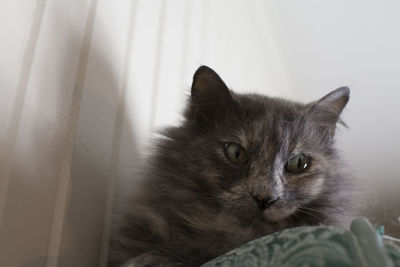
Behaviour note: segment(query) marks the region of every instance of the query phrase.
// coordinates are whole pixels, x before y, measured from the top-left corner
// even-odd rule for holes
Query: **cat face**
[[[196,151],[204,157],[196,160],[199,171],[205,182],[217,186],[215,197],[223,210],[232,214],[245,221],[252,221],[256,219],[277,222],[290,216],[297,211],[305,208],[307,204],[320,197],[334,181],[335,169],[341,167],[336,164],[332,140],[336,122],[340,122],[339,115],[349,99],[349,89],[345,87],[339,88],[318,101],[308,104],[302,104],[253,94],[247,95],[236,94],[229,90],[217,74],[207,67],[200,67],[194,77],[192,88],[191,107],[186,116],[198,133],[188,149]]]

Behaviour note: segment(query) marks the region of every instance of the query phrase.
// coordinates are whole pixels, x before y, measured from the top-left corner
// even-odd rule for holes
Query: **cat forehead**
[[[252,143],[259,142],[265,143],[274,141],[277,142],[290,139],[294,132],[293,125],[287,123],[283,124],[279,120],[273,121],[269,123],[264,121],[255,121],[250,124],[250,127],[246,127],[236,132],[236,136],[240,141],[240,143],[246,146]]]
[[[246,146],[254,142],[261,142],[265,143],[269,141],[286,141],[290,138],[294,137],[302,132],[306,121],[305,111],[306,107],[305,105],[284,100],[257,95],[242,95],[238,97],[240,104],[240,111],[242,119],[239,123],[239,127],[234,131],[235,139],[239,141],[242,145]]]
[[[281,125],[285,125],[288,123],[292,123],[304,118],[305,113],[307,109],[307,105],[286,100],[278,98],[274,98],[258,95],[239,95],[238,99],[240,104],[241,113],[245,115],[244,120],[256,125],[257,126],[268,126],[273,127]]]
[[[287,100],[280,98],[269,97],[257,94],[235,94],[234,96],[240,104],[240,108],[242,113],[249,115],[249,119],[258,119],[262,121],[271,121],[275,118],[279,119],[284,118],[290,120],[303,116],[308,106],[300,103]]]

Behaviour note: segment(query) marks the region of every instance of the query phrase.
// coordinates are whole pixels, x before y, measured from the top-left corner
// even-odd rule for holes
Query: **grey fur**
[[[339,88],[316,102],[304,104],[253,94],[237,94],[230,90],[212,69],[202,65],[195,73],[192,86],[192,93],[185,112],[185,120],[181,126],[166,129],[162,134],[166,137],[159,140],[154,155],[150,158],[138,191],[134,193],[134,199],[120,215],[120,219],[116,225],[111,243],[109,266],[118,266],[130,259],[135,266],[194,266],[199,265],[252,239],[290,227],[303,225],[336,224],[345,221],[348,183],[335,149],[333,136],[336,122],[341,122],[339,117],[349,98],[349,89],[345,87]],[[291,174],[285,171],[284,166],[289,157],[300,152],[311,156],[311,167],[303,173]],[[234,142],[242,145],[248,155],[248,161],[241,165],[234,164],[227,159],[224,153],[225,142]],[[278,200],[262,212],[250,195],[257,194],[263,197],[279,196]]]

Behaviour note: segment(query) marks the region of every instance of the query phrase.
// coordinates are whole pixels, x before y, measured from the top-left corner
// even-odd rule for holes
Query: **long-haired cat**
[[[148,161],[148,165],[134,195],[134,199],[120,216],[111,241],[110,266],[119,266],[128,260],[135,266],[197,266],[250,240],[285,228],[303,225],[335,224],[343,220],[345,202],[346,178],[334,147],[335,124],[342,123],[339,117],[349,98],[349,90],[346,86],[337,89],[315,102],[304,104],[253,94],[239,94],[232,92],[212,69],[202,65],[194,75],[190,97],[184,115],[185,120],[180,126],[167,129],[163,132],[164,137],[158,141],[154,155]]]

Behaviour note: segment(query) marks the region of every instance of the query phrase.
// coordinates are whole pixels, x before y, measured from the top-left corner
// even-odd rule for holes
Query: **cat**
[[[251,240],[286,228],[304,225],[339,224],[346,221],[345,211],[349,206],[346,193],[348,180],[334,145],[335,124],[344,124],[339,116],[349,100],[349,87],[338,88],[317,101],[305,104],[254,94],[238,94],[230,90],[216,72],[207,66],[201,66],[194,74],[190,97],[184,112],[184,122],[179,126],[166,129],[156,145],[156,151],[150,158],[141,180],[133,194],[133,200],[128,204],[114,228],[110,251],[109,266],[136,266],[197,266]]]

